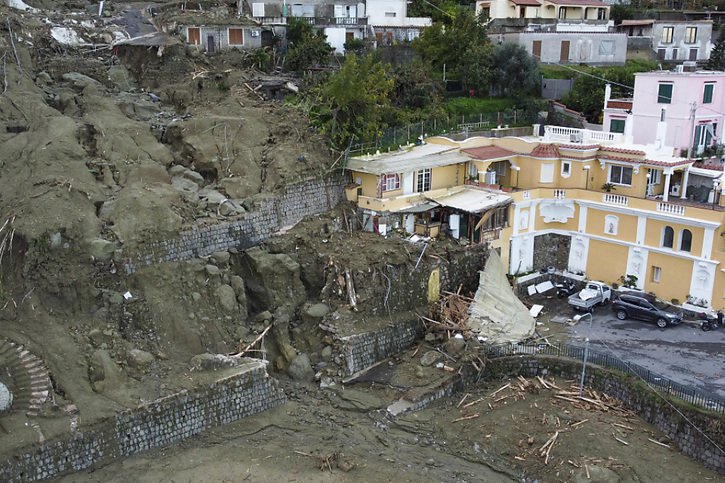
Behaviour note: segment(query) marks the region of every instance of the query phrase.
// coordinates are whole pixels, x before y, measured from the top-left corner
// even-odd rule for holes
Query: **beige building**
[[[625,134],[546,126],[543,136],[493,138],[472,138],[459,142],[441,137],[427,139],[425,144],[399,152],[351,159],[348,165],[356,184],[347,191],[350,199],[356,201],[364,217],[366,229],[387,233],[393,230],[426,236],[450,236],[475,243],[486,242],[499,249],[511,275],[520,275],[546,267],[621,285],[623,277],[633,279],[637,288],[655,293],[663,299],[707,307],[725,308],[725,270],[720,265],[725,258],[725,242],[723,238],[722,170],[697,167],[693,160],[678,157],[673,148],[651,145],[633,145]]]

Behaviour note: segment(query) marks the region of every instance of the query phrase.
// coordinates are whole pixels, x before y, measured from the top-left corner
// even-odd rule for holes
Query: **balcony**
[[[363,26],[367,25],[367,18],[361,17],[290,17],[306,21],[311,25],[316,27],[331,26]],[[289,17],[254,17],[254,20],[266,25],[282,25],[286,24]]]
[[[548,125],[544,127],[544,133],[543,140],[546,142],[556,142],[570,144],[580,144],[584,145],[597,144],[603,145],[621,143],[624,141],[624,135],[619,133],[596,131],[591,130]]]

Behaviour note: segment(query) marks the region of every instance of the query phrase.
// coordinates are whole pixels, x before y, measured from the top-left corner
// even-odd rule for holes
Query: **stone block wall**
[[[351,375],[384,359],[400,352],[411,346],[414,342],[422,336],[425,328],[419,320],[400,322],[383,328],[379,330],[340,338],[346,374]]]
[[[323,178],[316,178],[287,186],[282,194],[270,196],[258,202],[256,210],[247,212],[242,219],[203,227],[194,227],[181,233],[177,238],[154,242],[141,247],[137,253],[126,258],[125,266],[127,273],[132,273],[140,266],[163,262],[184,260],[209,255],[217,251],[233,248],[246,249],[258,244],[283,227],[291,225],[305,216],[322,213],[331,209],[345,199],[344,187],[350,182],[347,174],[337,173]]]
[[[552,266],[561,271],[568,269],[568,261],[571,243],[571,238],[569,235],[551,234],[543,234],[535,237],[534,242],[534,247],[533,264],[534,270],[539,270],[547,267]]]
[[[285,395],[268,375],[264,363],[255,362],[222,379],[165,397],[134,409],[127,410],[64,437],[18,451],[15,455],[0,463],[0,481],[11,482],[34,481],[51,478],[67,473],[82,470],[120,458],[176,443],[213,427],[229,423],[282,404],[286,401]]]

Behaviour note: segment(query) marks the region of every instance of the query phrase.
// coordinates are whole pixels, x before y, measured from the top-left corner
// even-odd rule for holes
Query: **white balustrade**
[[[657,211],[659,212],[677,215],[684,216],[685,212],[685,206],[681,205],[674,204],[662,202],[657,202]]]
[[[603,196],[603,202],[607,204],[617,205],[622,206],[628,206],[628,197],[624,195],[613,194],[609,193],[605,193]]]
[[[566,190],[564,189],[554,189],[554,198],[558,199],[562,199],[566,198]]]

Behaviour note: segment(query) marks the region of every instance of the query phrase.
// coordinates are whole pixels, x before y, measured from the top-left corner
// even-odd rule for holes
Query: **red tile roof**
[[[595,144],[590,145],[568,144],[558,144],[559,149],[581,150],[590,150],[599,149],[601,145]]]
[[[608,146],[602,146],[600,150],[607,152],[614,152],[624,154],[640,155],[645,156],[646,154],[644,151],[638,150],[619,148]]]
[[[620,156],[603,154],[598,157],[603,160],[624,162],[628,163],[652,166],[673,167],[689,164],[694,161],[687,159],[679,159],[671,161],[662,161],[646,159],[637,159],[627,158]]]
[[[486,160],[509,157],[518,154],[506,149],[495,146],[484,146],[486,147],[471,148],[460,150],[464,153],[477,160],[486,161]]]
[[[530,156],[542,158],[559,158],[560,154],[558,148],[553,144],[548,144],[542,143],[538,145],[534,149],[530,154]]]
[[[541,6],[541,2],[537,0],[511,0],[514,4],[518,5],[529,6]]]

